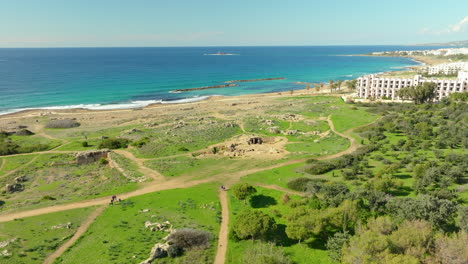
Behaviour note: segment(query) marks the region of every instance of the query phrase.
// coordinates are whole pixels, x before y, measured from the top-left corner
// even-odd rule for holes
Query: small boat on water
[[[203,54],[206,55],[210,55],[223,56],[236,55],[240,55],[238,54],[224,53],[225,52],[218,51],[217,53],[209,54]]]

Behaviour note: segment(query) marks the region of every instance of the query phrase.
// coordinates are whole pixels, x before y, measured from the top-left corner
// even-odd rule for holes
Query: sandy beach
[[[220,113],[233,111],[238,115],[242,115],[255,114],[255,109],[262,108],[271,107],[278,103],[278,98],[284,98],[296,96],[315,96],[320,95],[343,96],[346,90],[345,84],[339,93],[331,93],[326,84],[318,93],[315,88],[282,92],[243,95],[237,96],[213,96],[201,101],[172,104],[153,104],[142,108],[124,109],[100,110],[92,110],[79,108],[73,109],[35,109],[7,114],[0,116],[0,130],[9,130],[20,125],[25,125],[32,128],[39,127],[39,120],[58,118],[76,118],[79,122],[88,126],[97,126],[104,127],[122,124],[122,122],[133,124],[147,122],[158,118],[182,118],[188,115],[202,115],[211,114],[215,115]]]

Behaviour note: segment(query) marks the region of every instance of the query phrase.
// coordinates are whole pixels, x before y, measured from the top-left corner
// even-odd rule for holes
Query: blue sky
[[[0,0],[0,47],[96,47],[135,46],[217,46],[260,45],[343,45],[408,44],[460,40],[468,40],[468,0],[393,0],[389,1],[373,0],[328,0],[324,1],[302,0],[164,0]]]

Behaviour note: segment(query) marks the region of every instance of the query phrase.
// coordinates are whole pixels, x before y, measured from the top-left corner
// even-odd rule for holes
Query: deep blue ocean
[[[432,49],[441,47],[384,46],[301,46],[299,47],[188,47],[166,48],[76,48],[0,49],[0,113],[14,112],[22,109],[50,107],[55,108],[83,107],[93,109],[104,109],[137,107],[157,102],[170,103],[204,99],[210,95],[221,95],[228,96],[255,93],[261,93],[305,88],[293,82],[326,82],[330,79],[337,80],[353,79],[361,75],[402,69],[419,63],[406,58],[351,56],[341,55],[362,54],[377,51]],[[284,76],[285,80],[240,83],[238,87],[233,87],[177,93],[169,93],[173,90],[218,85],[230,80],[269,78]],[[206,56],[219,51],[236,54],[232,56]]]

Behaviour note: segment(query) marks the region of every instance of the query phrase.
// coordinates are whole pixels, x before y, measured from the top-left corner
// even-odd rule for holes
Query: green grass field
[[[57,213],[54,213],[14,220],[8,222],[0,223],[0,242],[13,239],[15,240],[0,250],[2,251],[7,250],[11,256],[0,255],[0,263],[17,264],[29,263],[27,264],[43,263],[44,259],[72,236],[80,225],[94,209],[93,207],[79,209],[75,209]],[[70,228],[52,228],[52,227],[61,225],[71,223]]]
[[[98,163],[94,163],[86,165],[77,165],[72,163],[73,157],[66,154],[42,154],[34,162],[5,177],[0,177],[0,184],[4,185],[14,183],[14,178],[24,176],[27,180],[22,183],[24,186],[24,190],[20,192],[8,193],[5,192],[0,194],[0,199],[5,202],[0,209],[3,212],[8,211],[8,212],[35,208],[95,198],[130,191],[137,188],[139,184],[130,182],[115,169],[111,169],[106,165],[102,165]],[[14,158],[17,159],[24,156],[19,156]]]
[[[116,264],[139,263],[148,257],[151,249],[156,243],[163,243],[163,239],[168,233],[161,231],[151,231],[144,226],[145,221],[157,222],[170,221],[175,229],[186,228],[202,229],[211,233],[213,237],[210,247],[202,252],[201,262],[191,262],[195,263],[209,263],[213,261],[216,245],[216,240],[219,230],[220,208],[217,196],[218,184],[206,184],[186,189],[176,189],[148,194],[132,198],[108,207],[98,218],[78,242],[55,263],[61,263]],[[164,263],[179,263],[185,256],[174,258],[163,258]],[[148,213],[140,211],[145,209],[149,209]]]

